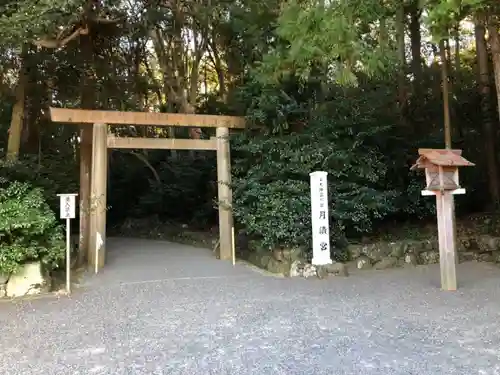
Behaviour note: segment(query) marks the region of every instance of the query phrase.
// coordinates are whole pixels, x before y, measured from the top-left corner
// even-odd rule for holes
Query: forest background
[[[316,170],[328,171],[331,235],[339,258],[347,241],[358,241],[364,236],[377,236],[387,228],[417,222],[434,222],[434,200],[419,195],[425,178],[408,170],[417,157],[417,148],[459,148],[476,166],[461,172],[461,180],[468,193],[456,200],[458,216],[482,213],[494,218],[500,201],[498,158],[500,83],[500,4],[493,0],[334,0],[188,0],[105,0],[15,0],[0,4],[0,148],[3,152],[0,173],[0,269],[11,270],[27,259],[39,257],[52,266],[62,259],[62,233],[54,212],[58,211],[57,193],[78,193],[81,131],[78,126],[61,126],[50,122],[48,107],[238,115],[247,117],[249,129],[231,136],[235,225],[265,248],[300,245],[309,248],[311,238],[309,172]],[[180,225],[206,230],[217,224],[216,156],[209,152],[142,150],[113,150],[109,152],[108,226],[118,227],[129,221],[146,222],[145,226]],[[212,136],[211,130],[143,127],[112,127],[118,135],[188,138]]]

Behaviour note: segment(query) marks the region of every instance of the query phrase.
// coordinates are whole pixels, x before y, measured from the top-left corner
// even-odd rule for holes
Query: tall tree
[[[23,43],[22,51],[20,58],[20,62],[21,66],[19,70],[18,78],[15,93],[15,103],[12,110],[11,121],[8,133],[8,144],[6,158],[11,161],[18,159],[20,151],[23,126],[23,122],[25,115],[25,103],[27,80],[28,50],[28,45]]]
[[[450,113],[450,103],[449,99],[450,95],[449,84],[449,64],[447,42],[448,44],[448,39],[441,39],[439,43],[439,48],[441,67],[442,92],[443,100],[443,116],[444,124],[443,129],[445,146],[448,150],[452,148],[452,129]]]
[[[405,11],[405,6],[403,1],[396,7],[396,15],[395,20],[396,24],[395,28],[396,34],[396,41],[398,61],[398,96],[399,106],[403,111],[407,104],[406,79],[406,56],[405,33],[406,16]]]
[[[479,14],[475,19],[475,39],[477,58],[479,85],[479,90],[481,97],[481,109],[486,162],[488,173],[489,189],[492,205],[496,208],[500,201],[500,189],[498,177],[498,163],[495,150],[496,138],[494,128],[494,122],[492,116],[490,74],[489,61],[485,35],[486,35],[484,20]]]
[[[411,46],[411,71],[414,77],[414,89],[418,96],[421,86],[423,64],[421,50],[422,39],[421,36],[421,20],[422,10],[420,2],[421,1],[415,0],[410,3],[409,12],[410,21],[409,26]]]
[[[499,35],[500,24],[496,16],[490,15],[487,20],[488,38],[491,47],[493,66],[493,70],[497,95],[497,104],[499,119],[500,117],[500,33]]]

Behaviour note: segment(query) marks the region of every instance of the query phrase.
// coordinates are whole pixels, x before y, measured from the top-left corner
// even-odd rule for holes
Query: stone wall
[[[301,262],[303,258],[303,251],[299,248],[280,248],[273,251],[258,250],[249,252],[246,257],[249,262],[263,269],[276,274],[281,274],[285,276],[290,276],[294,262]]]
[[[402,240],[391,242],[380,242],[369,244],[349,245],[348,250],[350,256],[356,263],[358,269],[384,269],[409,264],[418,265],[439,263],[439,250],[437,238],[430,238],[425,240]],[[457,239],[457,249],[459,262],[470,261],[500,262],[500,237],[496,237],[488,235],[480,235],[472,237],[462,237]]]
[[[304,256],[305,252],[300,248],[279,248],[272,251],[257,250],[247,253],[246,259],[253,264],[272,273],[282,275],[288,277],[302,277],[306,278],[313,277],[324,278],[330,275],[339,276],[348,276],[348,271],[346,265],[342,263],[335,263],[323,266],[315,266],[306,261]]]

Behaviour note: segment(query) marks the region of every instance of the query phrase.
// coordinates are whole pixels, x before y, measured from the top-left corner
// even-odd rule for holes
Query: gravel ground
[[[436,266],[394,270],[354,272],[350,277],[319,280],[283,279],[262,274],[242,264],[233,265],[213,259],[209,251],[163,242],[117,239],[109,241],[111,252],[108,268],[99,275],[86,278],[85,284],[69,298],[45,297],[29,301],[0,303],[0,375],[153,374],[219,375],[314,374],[378,374],[383,375],[400,374],[431,375],[444,374],[500,374],[500,269],[492,265],[477,263],[461,264],[459,270],[461,284],[459,292],[443,292],[437,289],[439,270]]]

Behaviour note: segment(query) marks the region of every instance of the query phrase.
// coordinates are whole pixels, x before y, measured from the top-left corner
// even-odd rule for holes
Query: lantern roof
[[[451,167],[474,166],[475,164],[469,161],[461,156],[463,150],[457,149],[419,149],[418,152],[420,156],[410,170],[427,168],[431,166]]]

